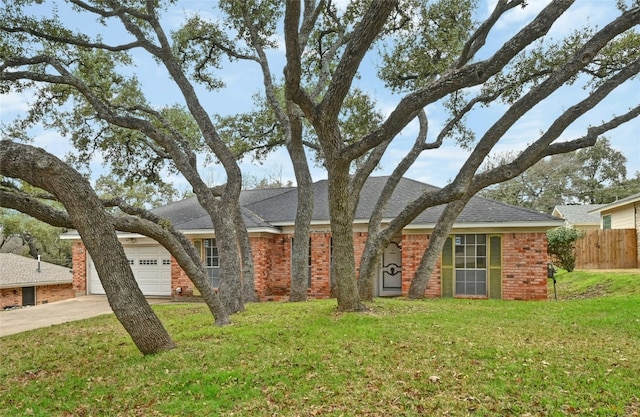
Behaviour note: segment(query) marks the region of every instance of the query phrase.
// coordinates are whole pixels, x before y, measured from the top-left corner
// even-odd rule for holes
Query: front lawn
[[[179,346],[174,351],[143,358],[112,315],[37,330],[0,339],[3,356],[0,368],[0,416],[320,416],[517,415],[521,416],[566,415],[634,416],[640,413],[640,295],[564,301],[522,302],[452,300],[409,301],[378,299],[367,314],[335,314],[335,300],[301,302],[248,304],[246,312],[234,316],[232,327],[215,328],[204,304],[174,304],[154,307]]]

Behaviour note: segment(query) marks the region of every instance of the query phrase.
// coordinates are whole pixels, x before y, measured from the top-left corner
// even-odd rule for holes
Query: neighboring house
[[[583,231],[599,229],[601,221],[598,213],[592,213],[592,211],[604,206],[604,204],[592,204],[588,205],[556,205],[551,215],[558,218],[564,219],[566,226],[572,226],[577,229]]]
[[[0,308],[43,304],[75,297],[72,286],[73,277],[70,269],[64,267],[30,258],[8,253],[0,253]]]
[[[640,192],[609,204],[603,205],[589,212],[599,216],[601,228],[605,230],[610,229],[640,229]]]
[[[547,298],[547,229],[562,225],[562,221],[549,215],[474,196],[458,218],[430,280],[426,295],[432,297],[456,297],[540,300]],[[261,300],[281,300],[287,298],[290,286],[291,252],[298,193],[295,187],[285,188],[248,190],[241,193],[242,214],[249,233],[254,258],[256,296]],[[412,277],[429,242],[429,237],[444,207],[440,206],[425,210],[387,246],[380,264],[375,292],[377,296],[398,296],[407,294]],[[120,233],[120,238],[142,292],[150,296],[172,296],[178,299],[199,294],[191,282],[166,250],[151,239],[139,235]],[[310,240],[308,295],[315,298],[330,297],[331,282],[332,243],[327,196],[327,180],[314,183],[314,207]],[[210,218],[194,197],[153,210],[155,214],[168,219],[191,240],[200,253],[214,285],[219,282],[219,261],[214,232]],[[367,227],[374,205],[388,177],[372,177],[366,183],[361,193],[354,224],[354,240],[356,263],[360,259],[367,236]],[[77,293],[104,294],[103,290],[91,260],[77,234],[67,233],[63,238],[76,240],[73,245],[74,287]],[[403,179],[393,193],[384,217],[386,223],[423,191],[437,188],[411,179]]]
[[[592,211],[593,214],[599,214],[601,221],[601,227],[603,230],[616,229],[635,229],[635,241],[636,267],[640,265],[640,192],[601,207]]]

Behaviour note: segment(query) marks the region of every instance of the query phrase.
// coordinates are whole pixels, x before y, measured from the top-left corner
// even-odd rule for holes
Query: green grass
[[[531,416],[581,415],[610,416],[638,415],[640,411],[640,293],[609,291],[605,297],[554,302],[523,302],[452,300],[413,301],[378,299],[367,314],[335,313],[335,300],[303,302],[248,304],[246,312],[233,316],[234,325],[216,329],[203,304],[173,304],[154,307],[179,346],[176,350],[148,357],[141,356],[112,315],[37,330],[0,339],[0,415],[5,416],[367,416],[469,415],[480,416],[508,415]],[[567,283],[574,273],[559,276],[559,283]]]
[[[640,295],[640,272],[637,270],[630,270],[600,271],[594,270],[576,270],[570,273],[560,269],[556,274],[556,281],[558,299],[562,300],[575,299],[584,299],[608,296],[633,296]],[[553,296],[552,280],[549,280],[549,292],[551,299]]]

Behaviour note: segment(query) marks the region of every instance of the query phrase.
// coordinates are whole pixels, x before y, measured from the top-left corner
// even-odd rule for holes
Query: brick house
[[[45,304],[50,302],[59,301],[74,297],[74,292],[72,286],[72,274],[70,269],[57,265],[10,253],[0,253],[0,309],[10,307]]]
[[[543,300],[547,298],[547,252],[546,229],[562,225],[562,220],[537,212],[474,196],[458,218],[427,288],[427,297],[460,297],[523,300]],[[242,212],[250,237],[254,257],[256,295],[261,301],[287,299],[290,282],[292,242],[296,209],[297,192],[295,187],[244,191],[241,195]],[[423,212],[386,248],[380,266],[375,291],[377,296],[398,296],[405,295],[443,207],[434,207]],[[151,239],[138,235],[121,233],[120,237],[141,290],[148,296],[171,296],[177,299],[198,295],[197,290],[167,251]],[[310,240],[308,291],[310,298],[330,297],[332,250],[327,195],[327,180],[314,183],[314,208]],[[199,251],[215,287],[219,279],[219,260],[211,219],[194,197],[153,210],[158,215],[168,219],[191,240]],[[354,222],[354,243],[357,266],[363,250],[367,235],[367,223],[376,200],[388,177],[371,177],[362,190]],[[73,240],[74,290],[79,294],[104,294],[103,290],[89,256],[77,235],[67,234],[65,238]],[[388,220],[424,191],[436,188],[410,179],[403,179],[394,192],[384,217]]]

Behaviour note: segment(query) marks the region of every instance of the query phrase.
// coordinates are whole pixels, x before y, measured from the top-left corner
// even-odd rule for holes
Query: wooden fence
[[[576,268],[581,269],[613,269],[638,268],[637,234],[635,229],[611,229],[609,230],[593,230],[587,231],[584,237],[576,242]]]

